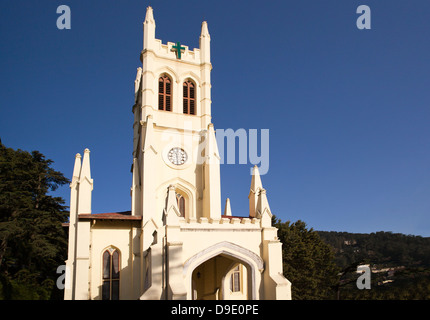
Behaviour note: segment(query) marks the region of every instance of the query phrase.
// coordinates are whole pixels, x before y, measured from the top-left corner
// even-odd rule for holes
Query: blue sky
[[[38,150],[54,161],[54,168],[71,178],[75,154],[90,148],[92,176],[94,180],[93,213],[130,210],[131,177],[134,82],[143,36],[142,24],[147,6],[153,6],[156,25],[156,38],[198,48],[201,21],[206,20],[211,34],[212,80],[212,112],[215,128],[270,129],[270,165],[268,173],[262,177],[272,212],[283,221],[303,220],[313,229],[369,233],[380,230],[430,236],[430,1],[325,0],[289,1],[171,1],[71,1],[0,1],[0,137],[6,146],[30,151]],[[233,215],[248,215],[248,194],[251,180],[249,164],[226,164],[221,167],[222,201],[230,197]],[[71,30],[58,30],[56,8],[63,3],[71,8]],[[356,8],[363,3],[371,8],[371,30],[358,30]],[[66,185],[55,193],[69,202],[69,189]]]

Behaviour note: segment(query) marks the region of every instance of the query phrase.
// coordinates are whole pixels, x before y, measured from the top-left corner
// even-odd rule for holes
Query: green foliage
[[[420,266],[430,267],[430,238],[387,232],[379,232],[368,234],[364,234],[341,232],[334,232],[318,231],[318,233],[325,242],[332,246],[336,254],[336,261],[339,266],[343,268],[358,260],[366,260],[379,267],[400,266],[400,265],[409,267]]]
[[[386,232],[379,232],[368,234],[358,234],[343,232],[335,232],[317,231],[321,238],[334,249],[336,264],[345,271],[350,266],[355,266],[341,277],[338,284],[339,292],[339,299],[347,300],[368,299],[379,300],[430,299],[430,238]],[[357,275],[355,272],[357,263],[364,263],[369,264],[372,270],[371,277],[371,290],[358,290],[356,286]]]
[[[50,196],[48,193],[69,182],[61,173],[51,168],[53,161],[45,158],[43,154],[37,151],[29,152],[7,148],[0,142],[0,282],[2,291],[0,295],[3,299],[45,299],[50,298],[56,276],[56,269],[59,265],[64,264],[67,247],[67,237],[61,223],[67,221],[68,215],[63,198]]]
[[[7,285],[7,292],[1,283],[0,286],[0,299],[21,300],[47,300],[51,298],[51,293],[55,283],[53,279],[46,279],[40,282],[36,274],[29,271],[24,268],[16,273],[12,279],[8,279],[9,283]]]
[[[376,273],[372,272],[371,277],[371,290],[358,290],[355,283],[357,275],[350,275],[350,278],[353,277],[353,281],[342,287],[340,289],[339,299],[344,300],[426,300],[430,299],[430,269],[420,271],[418,270],[410,270],[406,273],[401,272],[396,272],[392,275],[388,277],[386,273]]]
[[[292,283],[292,298],[301,300],[320,299],[332,299],[336,296],[333,287],[337,282],[338,278],[337,274],[339,270],[334,261],[334,255],[330,246],[323,242],[315,230],[306,228],[306,224],[300,220],[294,223],[288,221],[283,223],[279,220],[274,219],[273,225],[278,228],[278,236],[283,245],[283,264],[284,274]]]
[[[294,223],[288,222],[282,222],[273,217],[273,225],[278,228],[278,236],[283,244],[283,262],[284,274],[292,283],[292,298],[298,300],[321,299],[361,300],[430,300],[430,238],[386,232],[380,232],[368,234],[355,234],[343,232],[334,232],[316,231],[307,228],[305,223],[300,220]],[[356,272],[359,264],[369,264],[371,268],[371,290],[358,289],[356,283],[359,276]]]

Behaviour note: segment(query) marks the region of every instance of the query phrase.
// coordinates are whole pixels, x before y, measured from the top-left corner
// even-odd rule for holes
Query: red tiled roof
[[[130,211],[127,211],[123,212],[116,212],[108,213],[88,214],[80,214],[78,215],[79,219],[93,219],[114,220],[140,220],[143,218],[140,216],[132,216]]]
[[[225,218],[230,218],[228,219],[237,218],[241,219],[246,218],[251,218],[249,217],[234,216],[223,215],[220,217]]]

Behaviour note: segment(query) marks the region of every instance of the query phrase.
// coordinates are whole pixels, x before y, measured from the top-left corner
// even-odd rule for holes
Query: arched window
[[[177,193],[176,193],[176,198],[177,202],[181,217],[185,217],[185,199],[181,194]]]
[[[172,82],[170,78],[165,74],[159,78],[159,86],[158,105],[158,109],[161,110],[167,111],[171,111],[172,107],[171,105],[172,97],[171,86],[172,88]]]
[[[183,113],[186,114],[196,115],[195,104],[195,84],[190,80],[186,80],[183,84]]]
[[[117,249],[109,248],[103,254],[103,266],[102,300],[119,300],[119,296],[120,264],[120,254]]]

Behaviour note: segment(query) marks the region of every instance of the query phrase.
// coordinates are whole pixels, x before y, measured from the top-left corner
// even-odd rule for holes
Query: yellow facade
[[[148,7],[143,28],[144,38],[141,56],[142,66],[138,68],[135,83],[135,103],[132,109],[134,114],[133,161],[130,212],[91,214],[91,192],[94,184],[90,174],[89,149],[85,150],[84,157],[76,156],[71,189],[69,236],[69,252],[66,276],[72,285],[65,290],[65,299],[211,299],[291,299],[291,284],[282,274],[282,246],[277,237],[277,229],[271,226],[271,212],[257,167],[254,167],[249,196],[250,210],[248,217],[237,217],[232,214],[228,199],[223,213],[221,208],[220,161],[214,127],[211,121],[210,37],[206,21],[202,23],[199,48],[191,50],[186,46],[178,53],[180,45],[155,39],[155,23],[152,8]]]

